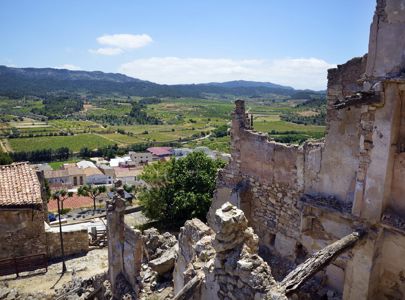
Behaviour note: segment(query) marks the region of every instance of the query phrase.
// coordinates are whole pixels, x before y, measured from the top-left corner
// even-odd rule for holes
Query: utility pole
[[[60,243],[61,245],[62,263],[62,276],[67,270],[65,262],[64,247],[63,242],[63,238],[61,221],[61,217],[60,202],[60,194],[58,194],[57,201],[58,212],[59,224]]]

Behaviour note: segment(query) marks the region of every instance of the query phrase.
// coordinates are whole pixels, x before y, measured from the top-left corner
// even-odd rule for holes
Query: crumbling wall
[[[89,250],[89,238],[87,228],[79,230],[75,229],[75,230],[64,231],[62,232],[64,248],[64,252],[65,256],[73,255],[78,254],[86,254]],[[61,252],[60,239],[59,228],[55,228],[55,230],[47,230],[46,235],[48,254],[48,258],[56,258],[61,257]]]
[[[44,224],[43,211],[34,209],[0,209],[0,259],[12,258],[16,257],[33,255],[38,254],[46,254],[46,240]]]
[[[211,247],[202,247],[212,242],[213,236],[213,231],[205,224],[198,219],[191,219],[193,220],[188,220],[180,230],[179,237],[179,252],[175,263],[175,267],[173,272],[174,294],[178,293],[190,279],[190,275],[195,275],[190,269],[191,265],[197,258],[204,262],[208,258],[214,254]],[[208,249],[208,251],[202,251]]]
[[[385,230],[383,236],[383,243],[377,260],[375,263],[378,267],[378,281],[376,281],[376,286],[374,287],[375,299],[384,299],[399,300],[405,298],[405,260],[400,258],[405,257],[405,236],[401,233],[390,230]]]
[[[370,30],[370,37],[368,53],[369,53],[369,63],[367,64],[366,77],[375,79],[382,78],[387,76],[391,77],[399,74],[404,71],[405,65],[405,57],[403,51],[405,48],[405,31],[403,30],[405,22],[405,13],[404,2],[400,0],[378,0],[376,10]]]
[[[175,288],[176,294],[183,290],[189,282],[197,278],[203,281],[201,286],[194,291],[190,299],[281,299],[287,299],[280,285],[274,280],[269,266],[258,254],[258,237],[248,225],[248,221],[241,210],[229,203],[226,203],[216,210],[212,229],[195,219],[188,221],[182,229],[179,238],[179,254],[174,272]]]
[[[126,225],[125,226],[124,233],[125,237],[124,241],[123,258],[123,275],[133,288],[136,291],[135,287],[139,285],[140,280],[139,275],[141,271],[141,266],[143,254],[143,246],[142,235],[139,230],[135,230]]]
[[[358,166],[361,108],[359,107],[352,107],[342,110],[337,110],[333,108],[333,104],[337,101],[361,89],[361,85],[358,81],[364,72],[366,64],[366,57],[355,58],[342,65],[328,71],[327,110],[326,131],[325,144],[321,153],[315,153],[321,160],[320,170],[316,175],[315,180],[307,180],[305,188],[306,193],[319,193],[334,196],[341,201],[348,202],[353,202],[353,197],[355,184],[356,174]],[[312,158],[309,156],[306,162]]]

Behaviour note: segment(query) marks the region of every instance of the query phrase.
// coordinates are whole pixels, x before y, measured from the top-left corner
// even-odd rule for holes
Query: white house
[[[110,159],[110,166],[113,167],[117,167],[121,164],[125,164],[130,161],[131,161],[131,158],[128,156],[124,156],[126,157],[116,157],[112,159]]]
[[[129,151],[129,155],[131,159],[131,161],[136,165],[134,166],[139,166],[145,164],[147,164],[153,160],[153,155],[149,152],[135,152],[131,151],[130,153]]]
[[[76,163],[77,167],[82,168],[80,169],[91,168],[97,168],[95,164],[94,163],[90,161],[83,160],[81,161],[80,161]]]

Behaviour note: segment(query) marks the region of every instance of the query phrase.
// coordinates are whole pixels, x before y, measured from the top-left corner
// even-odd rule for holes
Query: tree
[[[93,206],[94,212],[95,214],[96,206],[96,200],[99,195],[106,192],[106,187],[103,185],[99,186],[85,185],[78,188],[78,195],[91,197],[93,201]]]
[[[178,160],[173,159],[168,162],[159,162],[145,167],[144,172],[141,178],[147,183],[148,187],[143,189],[139,194],[138,198],[143,207],[143,211],[146,217],[159,221],[163,224],[170,226],[180,226],[187,220],[193,218],[206,219],[206,215],[210,206],[216,182],[217,173],[219,168],[223,167],[224,163],[219,160],[213,160],[201,152],[193,152],[186,157]]]
[[[69,192],[65,190],[58,190],[52,194],[52,198],[55,200],[59,201],[61,205],[61,212],[63,212],[64,208],[64,201],[69,198],[73,196],[73,192]]]
[[[8,153],[0,152],[0,165],[7,165],[12,163],[13,161],[13,160],[9,154]]]

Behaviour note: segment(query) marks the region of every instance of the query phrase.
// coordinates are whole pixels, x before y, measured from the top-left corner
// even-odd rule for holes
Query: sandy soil
[[[7,281],[9,288],[14,288],[23,293],[42,292],[46,294],[53,294],[55,289],[61,288],[63,284],[73,279],[72,278],[72,272],[76,272],[76,275],[84,279],[107,271],[108,267],[108,252],[106,247],[102,249],[95,249],[87,253],[87,255],[67,260],[66,265],[68,271],[61,278],[62,263],[60,262],[48,266],[48,272],[45,273],[45,270],[38,270],[34,272],[22,273],[18,279],[15,275],[0,277],[0,281]]]

